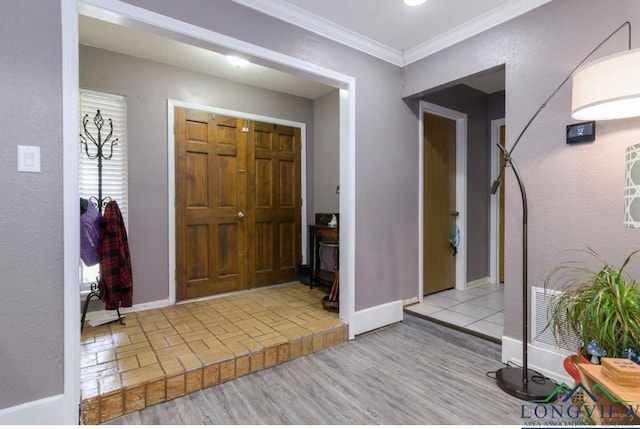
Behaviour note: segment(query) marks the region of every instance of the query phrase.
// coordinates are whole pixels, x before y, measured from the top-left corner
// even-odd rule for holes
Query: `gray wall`
[[[0,409],[63,393],[63,242],[62,123],[61,34],[59,2],[43,0],[2,0],[0,4],[0,77],[0,115],[2,122],[0,161],[0,278],[3,292],[0,309]],[[37,145],[41,151],[41,173],[17,172],[17,145]]]
[[[314,122],[315,126],[314,147],[314,212],[333,213],[339,212],[339,196],[336,192],[336,188],[339,184],[339,165],[340,161],[339,152],[339,92],[337,90],[315,100],[315,109]]]
[[[482,92],[465,85],[460,84],[422,97],[426,101],[467,114],[467,223],[466,227],[467,261],[467,282],[483,279],[489,276],[489,224],[490,190],[490,109],[495,115],[499,110],[500,105],[504,106],[504,102],[500,103],[500,97],[490,97]],[[504,117],[504,109],[502,115],[497,117]]]
[[[283,94],[169,66],[86,46],[80,46],[80,87],[126,95],[128,112],[129,167],[129,212],[128,235],[131,254],[134,284],[134,303],[144,303],[168,298],[168,198],[167,99],[171,99],[208,106],[290,120],[307,124],[307,146],[312,149],[314,132],[313,122],[314,104],[312,100]],[[313,195],[313,175],[308,180],[308,195]],[[95,300],[89,306],[93,309],[103,309],[104,305]]]
[[[488,103],[489,107],[488,116],[489,122],[493,120],[500,119],[504,119],[505,115],[505,91],[500,91],[488,95]],[[489,130],[489,134],[492,132]]]
[[[571,83],[562,88],[529,128],[513,154],[527,188],[529,207],[529,285],[541,285],[546,271],[567,256],[558,254],[564,250],[591,246],[612,262],[620,263],[625,255],[638,247],[639,231],[623,228],[624,151],[626,147],[640,141],[640,119],[598,122],[598,139],[593,144],[565,145],[565,125],[576,122],[570,116]],[[640,17],[640,2],[629,0],[606,2],[594,0],[565,0],[551,2],[529,13],[409,66],[406,75],[405,95],[410,96],[478,72],[504,64],[506,68],[506,116],[507,142],[510,147],[531,116],[575,66],[599,43],[625,21],[637,22]],[[512,172],[507,173],[506,211],[505,336],[521,339],[521,259],[521,224],[522,202]],[[609,40],[591,59],[626,49],[628,36],[625,30]],[[640,37],[637,32],[633,34],[632,47],[640,46]],[[637,262],[630,272],[638,274]]]

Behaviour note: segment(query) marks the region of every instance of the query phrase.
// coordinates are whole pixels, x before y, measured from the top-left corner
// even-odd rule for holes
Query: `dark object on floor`
[[[305,285],[311,285],[311,269],[310,265],[299,265],[297,266],[297,270],[300,282]]]

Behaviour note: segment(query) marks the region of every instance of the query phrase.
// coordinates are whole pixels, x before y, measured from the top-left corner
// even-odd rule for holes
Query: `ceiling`
[[[143,31],[121,26],[104,21],[79,15],[79,40],[80,44],[148,60],[218,77],[229,80],[306,98],[315,99],[329,93],[334,88],[290,74],[256,64],[249,64],[245,67],[239,68],[231,65],[222,54]]]
[[[400,0],[231,0],[238,3],[304,28],[399,66],[406,65],[526,12],[552,0],[427,0],[422,6],[408,7]],[[253,63],[243,68],[232,67],[221,54],[149,33],[81,15],[79,21],[79,39],[82,44],[178,67],[268,89],[311,99],[315,99],[333,90],[334,88]],[[504,88],[504,69],[461,82],[489,94]]]
[[[231,0],[241,4],[365,52],[399,66],[404,66],[532,10],[553,0],[428,0],[420,6],[408,6],[399,0]]]

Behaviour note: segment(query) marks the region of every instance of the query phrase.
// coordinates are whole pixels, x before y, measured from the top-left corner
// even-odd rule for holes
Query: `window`
[[[103,143],[103,156],[112,158],[102,160],[102,199],[107,197],[117,202],[126,225],[128,221],[128,205],[127,196],[128,192],[127,163],[127,117],[126,98],[123,96],[81,89],[80,94],[80,134],[85,135],[89,157],[81,138],[79,145],[79,189],[80,197],[96,202],[98,197],[98,172],[97,147],[85,133],[83,126],[83,118],[87,115],[87,131],[95,140]],[[88,268],[81,260],[81,282],[84,288],[88,288],[91,283],[96,281],[99,270],[99,263]],[[103,120],[102,127],[98,136],[98,129],[94,121],[98,110]],[[109,140],[105,141],[111,131],[110,118],[113,125],[113,133]],[[117,143],[113,145],[113,153],[111,143],[117,139]]]

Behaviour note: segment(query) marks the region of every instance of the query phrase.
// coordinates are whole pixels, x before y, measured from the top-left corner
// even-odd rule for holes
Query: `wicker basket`
[[[617,384],[622,386],[635,387],[640,386],[640,365],[636,364],[632,361],[628,359],[612,358],[602,358],[601,363],[602,367],[601,372],[604,376],[612,380]]]

